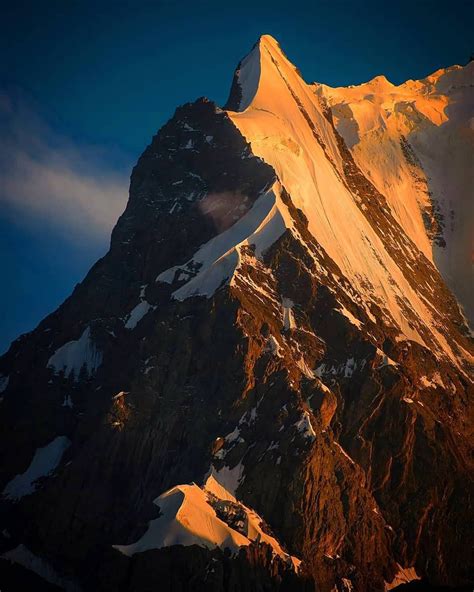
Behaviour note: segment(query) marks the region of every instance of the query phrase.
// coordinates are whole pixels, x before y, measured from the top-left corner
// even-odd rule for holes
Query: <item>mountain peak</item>
[[[257,42],[257,45],[259,45],[267,47],[275,47],[279,49],[280,47],[278,42],[274,37],[269,34],[262,34],[259,38]]]
[[[373,86],[376,85],[377,87],[386,88],[392,87],[395,85],[389,81],[385,75],[378,75],[373,78],[367,83]]]
[[[230,93],[225,109],[232,111],[243,111],[249,107],[257,93],[259,89],[263,73],[273,74],[279,63],[288,62],[277,40],[269,34],[263,34],[259,38],[250,51],[239,63],[235,71]]]

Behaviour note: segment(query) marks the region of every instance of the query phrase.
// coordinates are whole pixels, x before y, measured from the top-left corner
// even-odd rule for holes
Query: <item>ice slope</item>
[[[173,267],[159,274],[157,281],[171,283],[176,279],[187,279],[186,283],[172,294],[178,300],[183,300],[194,295],[212,296],[222,283],[229,279],[239,266],[241,257],[241,247],[255,244],[255,252],[258,257],[281,236],[288,226],[292,225],[290,216],[279,195],[280,185],[276,184],[258,198],[251,209],[232,226],[203,245],[186,264]],[[192,271],[195,267],[199,268],[197,274]]]
[[[423,339],[413,324],[408,322],[400,301],[408,302],[420,326],[429,327],[442,350],[450,353],[450,347],[439,332],[431,310],[414,290],[359,206],[356,198],[343,180],[342,158],[333,129],[323,112],[320,99],[312,86],[305,83],[294,66],[290,63],[272,37],[264,35],[247,59],[243,61],[237,74],[237,81],[241,86],[241,95],[246,98],[239,111],[228,111],[229,116],[251,145],[252,151],[275,169],[280,182],[290,195],[294,205],[303,211],[309,223],[309,230],[365,300],[382,303],[388,314],[405,337],[423,343]],[[415,247],[410,256],[415,264],[420,254]],[[254,97],[248,102],[249,88],[245,87],[249,80]],[[254,74],[258,71],[261,76],[255,85]],[[260,68],[255,67],[254,60],[259,60]]]
[[[474,319],[474,302],[471,254],[474,223],[474,61],[464,67],[456,66],[439,70],[421,81],[410,80],[396,87],[381,75],[362,85],[333,88],[323,84],[314,84],[313,89],[330,107],[337,130],[343,137],[355,160],[364,173],[386,197],[393,213],[406,232],[428,258],[433,260],[465,309],[472,323]],[[439,210],[442,225],[440,241],[433,241],[424,224],[423,215],[428,216],[432,207]]]

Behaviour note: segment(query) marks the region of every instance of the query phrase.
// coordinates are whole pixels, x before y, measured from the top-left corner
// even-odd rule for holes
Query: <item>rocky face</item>
[[[132,173],[129,204],[113,231],[110,249],[61,307],[27,335],[20,337],[0,360],[2,403],[0,439],[2,502],[1,574],[12,590],[35,578],[47,590],[200,591],[381,591],[410,581],[435,586],[472,585],[469,516],[473,513],[472,386],[469,371],[472,349],[465,320],[425,245],[440,244],[443,227],[434,207],[418,206],[424,234],[415,234],[377,183],[372,180],[341,129],[338,112],[320,90],[304,82],[273,40],[265,35],[238,67],[226,111],[204,99],[180,107],[143,153]],[[400,151],[413,167],[420,167],[405,137]]]

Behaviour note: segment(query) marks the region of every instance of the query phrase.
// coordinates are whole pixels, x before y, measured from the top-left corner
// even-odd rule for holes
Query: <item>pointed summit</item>
[[[249,52],[239,63],[235,71],[230,93],[225,109],[232,111],[243,111],[249,107],[257,93],[259,89],[263,72],[275,70],[280,62],[290,64],[292,69],[296,68],[288,61],[277,40],[269,34],[262,34]],[[278,71],[274,72],[278,77]]]
[[[264,47],[271,50],[275,50],[280,53],[282,53],[279,42],[272,36],[268,34],[262,34],[259,38],[256,45],[259,45],[260,47]]]
[[[256,42],[253,47],[264,44],[274,44],[279,45],[278,41],[271,35],[269,34],[261,34]]]
[[[381,90],[388,90],[393,87],[396,86],[390,81],[389,81],[385,75],[377,75],[369,81],[366,84],[377,88]]]

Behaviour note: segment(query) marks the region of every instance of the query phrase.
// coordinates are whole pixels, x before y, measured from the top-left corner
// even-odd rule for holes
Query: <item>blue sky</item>
[[[262,32],[275,36],[291,60],[300,68],[306,80],[341,85],[360,83],[382,73],[394,83],[425,76],[440,67],[466,62],[474,50],[471,27],[474,15],[472,2],[401,1],[389,3],[368,1],[254,2],[69,2],[50,0],[46,2],[15,2],[2,11],[0,82],[0,258],[3,288],[0,292],[0,353],[21,333],[33,329],[40,319],[60,304],[97,258],[106,252],[112,226],[125,205],[131,168],[153,134],[172,114],[176,106],[204,95],[222,105],[226,100],[234,69]]]

